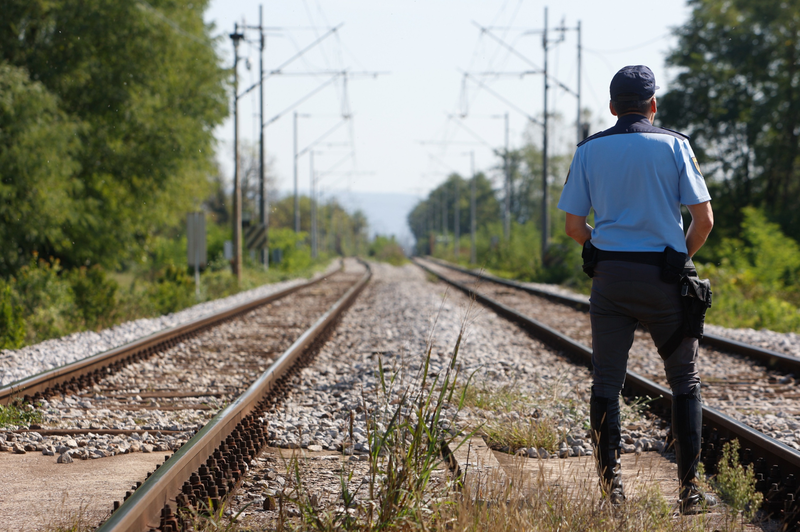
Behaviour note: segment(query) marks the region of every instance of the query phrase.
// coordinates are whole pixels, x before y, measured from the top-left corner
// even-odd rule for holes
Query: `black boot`
[[[612,399],[598,397],[592,392],[590,403],[590,413],[591,435],[595,450],[595,456],[603,494],[608,497],[612,505],[619,506],[625,499],[621,476],[620,450],[621,438],[619,396]]]
[[[672,411],[672,431],[675,441],[675,451],[680,485],[679,502],[679,509],[682,514],[694,514],[704,512],[707,508],[717,505],[717,500],[713,496],[703,492],[698,485],[696,479],[701,450],[702,408],[699,384],[692,393],[673,396]]]

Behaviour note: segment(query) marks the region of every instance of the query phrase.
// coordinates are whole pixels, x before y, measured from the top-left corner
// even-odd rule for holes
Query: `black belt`
[[[664,252],[631,252],[605,251],[597,249],[597,261],[624,261],[659,266],[663,266],[664,262]]]

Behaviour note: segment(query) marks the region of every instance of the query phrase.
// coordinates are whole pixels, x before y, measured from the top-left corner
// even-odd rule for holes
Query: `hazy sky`
[[[477,170],[490,171],[499,163],[491,149],[504,146],[504,112],[509,112],[511,148],[522,145],[530,117],[541,118],[543,110],[543,75],[521,73],[540,70],[544,64],[542,33],[546,2],[535,0],[390,0],[269,0],[213,0],[205,18],[215,23],[225,61],[232,62],[231,34],[235,22],[258,25],[259,4],[263,4],[264,24],[268,29],[264,69],[273,70],[325,33],[327,28],[343,23],[335,34],[264,82],[265,120],[269,120],[333,77],[327,72],[347,70],[355,74],[344,85],[341,75],[294,110],[307,115],[298,119],[298,142],[300,151],[338,123],[345,112],[353,117],[317,146],[313,161],[323,190],[342,189],[424,195],[453,171],[470,175],[469,151],[474,151]],[[608,111],[608,84],[615,71],[628,64],[648,64],[654,71],[663,94],[673,74],[664,68],[665,52],[675,45],[670,29],[685,22],[690,13],[683,0],[648,3],[625,0],[563,0],[549,4],[549,32],[548,69],[552,77],[571,89],[577,90],[577,22],[582,25],[582,107],[591,109],[591,133],[613,124]],[[293,116],[290,110],[266,127],[267,149],[281,190],[291,190],[293,171]],[[549,91],[549,112],[563,115],[550,129],[552,152],[573,150],[575,139],[576,97],[556,87]],[[248,43],[240,45],[240,93],[258,79],[258,31],[247,31]],[[257,89],[240,99],[240,139],[257,144]],[[216,131],[222,165],[231,174],[233,125],[230,119]],[[297,160],[301,192],[308,188],[311,162],[307,153]],[[503,74],[479,77],[487,88],[465,79],[463,72]],[[533,125],[529,131],[539,143],[541,127]],[[483,34],[475,23],[494,28]],[[358,72],[381,72],[376,79]],[[510,45],[514,52],[497,42],[492,35]],[[569,32],[552,31],[563,23]]]

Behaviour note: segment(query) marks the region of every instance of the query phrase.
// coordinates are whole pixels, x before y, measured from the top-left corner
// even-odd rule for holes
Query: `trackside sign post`
[[[196,296],[200,298],[199,275],[199,269],[205,267],[207,262],[207,245],[206,238],[205,215],[202,211],[195,213],[189,213],[187,217],[187,257],[189,267],[194,267],[196,288]]]

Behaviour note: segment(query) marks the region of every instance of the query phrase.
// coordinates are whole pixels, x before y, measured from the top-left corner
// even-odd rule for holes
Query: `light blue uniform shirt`
[[[577,216],[587,216],[594,208],[595,224],[591,237],[592,244],[599,249],[607,251],[662,251],[668,246],[683,253],[687,252],[680,208],[681,204],[690,205],[708,202],[711,198],[687,137],[672,131],[652,126],[645,116],[635,114],[622,116],[614,127],[588,138],[577,147],[558,206],[559,209]]]

